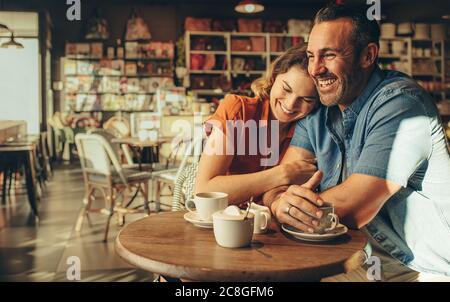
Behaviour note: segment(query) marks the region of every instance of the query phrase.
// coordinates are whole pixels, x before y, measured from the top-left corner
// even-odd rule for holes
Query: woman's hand
[[[299,185],[303,184],[308,181],[317,170],[316,163],[316,159],[306,159],[304,160],[300,160],[289,162],[285,164],[280,164],[279,168],[280,167],[282,172],[282,176],[283,182],[281,185],[292,185],[296,184]]]

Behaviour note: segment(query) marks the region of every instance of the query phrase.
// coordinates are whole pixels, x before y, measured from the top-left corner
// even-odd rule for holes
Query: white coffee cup
[[[316,233],[323,234],[334,230],[339,224],[339,218],[335,213],[334,205],[326,203],[325,205],[319,208],[323,213],[322,217],[319,220],[319,224],[316,228]]]
[[[195,194],[193,201],[195,205],[195,209],[189,208],[189,203],[186,203],[186,209],[192,212],[196,212],[202,220],[207,221],[212,221],[212,213],[225,209],[228,205],[228,194],[221,192],[206,192],[200,193]]]
[[[271,220],[271,216],[270,209],[267,207],[253,203],[252,202],[250,209],[250,213],[254,214],[254,233],[257,234],[265,233],[267,230]]]
[[[250,245],[253,237],[254,223],[254,214],[249,212],[246,217],[246,211],[242,211],[235,206],[231,206],[226,209],[216,212],[212,215],[213,221],[214,234],[216,241],[220,246],[228,248],[235,248],[244,247]],[[231,215],[226,212],[230,208],[236,208],[237,213]]]

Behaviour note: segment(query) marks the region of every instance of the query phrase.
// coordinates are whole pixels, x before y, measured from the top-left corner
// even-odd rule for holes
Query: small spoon
[[[243,220],[245,220],[247,217],[249,213],[249,211],[251,207],[251,205],[253,201],[253,196],[252,196],[247,204],[248,206],[246,214]]]

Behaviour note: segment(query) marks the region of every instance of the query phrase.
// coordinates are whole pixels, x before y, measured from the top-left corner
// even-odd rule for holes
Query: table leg
[[[37,200],[36,195],[36,177],[34,169],[34,160],[33,151],[31,150],[26,152],[27,153],[25,157],[25,172],[27,192],[28,197],[30,206],[33,214],[37,220],[38,218]]]
[[[156,162],[159,162],[159,148],[160,148],[158,144],[156,147]]]
[[[139,147],[138,150],[137,154],[139,166],[139,170],[142,171],[142,158],[143,148]]]
[[[2,172],[3,172],[3,177],[2,194],[2,203],[6,203],[7,186],[8,172],[9,169],[6,167],[5,166]]]

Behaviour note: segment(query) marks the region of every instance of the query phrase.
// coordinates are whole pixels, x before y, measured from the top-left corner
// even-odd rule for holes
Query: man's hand
[[[323,214],[318,207],[322,206],[323,202],[320,198],[318,194],[313,191],[320,183],[323,176],[322,171],[317,171],[307,182],[302,185],[291,185],[286,192],[282,193],[279,199],[273,202],[271,206],[272,211],[279,222],[287,224],[305,232],[313,233],[315,228],[319,223],[317,219],[321,218]]]

